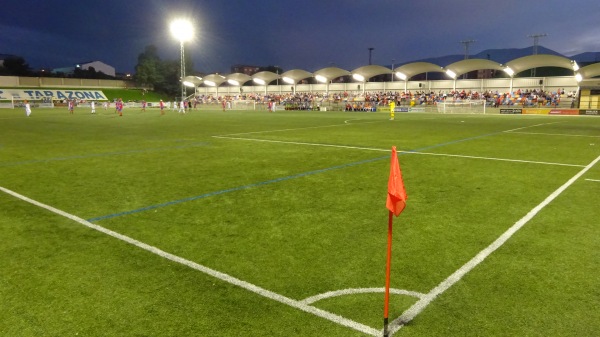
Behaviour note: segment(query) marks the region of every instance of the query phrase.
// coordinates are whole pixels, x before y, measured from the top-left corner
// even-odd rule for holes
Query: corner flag
[[[392,153],[390,170],[390,174],[388,182],[388,191],[386,205],[387,209],[391,211],[395,216],[399,216],[405,207],[407,196],[404,185],[395,146],[392,146]]]
[[[389,211],[388,222],[388,241],[387,250],[386,275],[384,305],[384,337],[389,337],[388,323],[390,284],[391,264],[392,242],[392,229],[393,215],[398,216],[402,212],[405,207],[407,197],[403,181],[397,156],[396,147],[393,145],[391,159],[390,174],[388,182],[388,191],[387,195],[386,206]]]

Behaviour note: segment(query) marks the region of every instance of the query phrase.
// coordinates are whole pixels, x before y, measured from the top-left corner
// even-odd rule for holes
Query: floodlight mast
[[[184,83],[185,73],[185,63],[184,46],[184,42],[191,40],[193,33],[193,28],[190,22],[186,20],[182,19],[177,19],[171,23],[170,28],[172,34],[180,43],[180,56],[181,96],[181,101],[184,102],[186,95],[186,91]]]

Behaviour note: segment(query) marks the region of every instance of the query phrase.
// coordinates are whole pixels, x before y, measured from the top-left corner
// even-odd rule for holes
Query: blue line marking
[[[265,185],[307,176],[325,172],[364,164],[387,159],[391,159],[389,155],[387,156],[374,158],[352,163],[345,164],[323,169],[315,170],[293,175],[255,183],[231,188],[223,190],[212,192],[168,202],[144,207],[138,209],[86,219],[90,222],[98,221],[145,211],[164,207],[189,201],[196,200],[218,195],[242,190]],[[476,139],[482,138],[502,133],[501,131],[488,134],[466,138],[410,150],[403,151],[397,154],[402,155],[408,152],[417,152]]]
[[[389,156],[385,156],[352,163],[345,164],[323,169],[316,170],[279,178],[241,186],[223,190],[208,193],[200,195],[163,203],[123,212],[87,219],[87,221],[92,222],[136,213],[154,209],[185,202],[209,197],[231,192],[233,192],[251,188],[270,184],[293,179],[339,169],[360,165],[385,159],[389,159]]]

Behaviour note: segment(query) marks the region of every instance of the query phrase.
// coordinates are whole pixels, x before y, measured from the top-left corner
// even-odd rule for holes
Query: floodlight
[[[265,81],[259,78],[254,78],[253,81],[254,82],[260,85],[265,85],[266,83]]]
[[[407,80],[407,75],[406,75],[403,73],[398,71],[398,72],[395,73],[396,77],[397,77],[402,80]]]
[[[237,81],[232,79],[228,79],[227,82],[231,85],[238,86],[241,84]]]
[[[327,78],[321,75],[316,75],[315,78],[318,82],[325,83],[327,82]]]
[[[575,72],[578,71],[580,69],[576,61],[574,60],[573,59],[572,64],[573,69]]]
[[[170,29],[171,33],[177,40],[181,42],[185,42],[191,40],[193,36],[193,27],[191,23],[187,20],[183,19],[178,19],[171,22]]]
[[[182,84],[188,87],[195,87],[195,84],[189,81],[185,81],[181,82],[184,83]]]
[[[509,67],[505,67],[503,70],[510,76],[512,77],[514,74],[514,70],[513,70]]]
[[[181,89],[181,101],[185,100],[186,92],[185,86],[186,86],[184,78],[185,78],[185,65],[184,46],[184,42],[191,40],[193,36],[193,27],[191,23],[187,20],[182,19],[178,19],[173,21],[170,25],[170,29],[171,33],[180,43],[180,78],[182,82]]]
[[[364,82],[365,80],[364,76],[363,76],[359,74],[353,74],[352,76],[355,80],[359,81]]]
[[[580,73],[576,73],[575,78],[577,82],[581,82],[583,79],[582,75]]]
[[[216,86],[216,83],[212,81],[206,80],[204,80],[204,83],[209,86],[214,86],[212,87]]]
[[[290,84],[294,84],[296,82],[291,78],[287,77],[283,77],[282,80],[286,83]]]
[[[457,76],[456,73],[449,69],[447,69],[446,72],[446,74],[450,77],[454,79],[456,79]]]

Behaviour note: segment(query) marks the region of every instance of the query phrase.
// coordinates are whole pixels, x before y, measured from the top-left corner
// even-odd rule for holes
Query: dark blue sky
[[[548,36],[540,39],[540,44],[568,56],[587,51],[600,51],[600,0],[493,1],[487,0],[421,0],[417,1],[383,0],[128,0],[79,1],[67,0],[42,1],[38,0],[10,0],[0,5],[0,53],[22,55],[32,67],[59,67],[81,62],[98,60],[114,66],[118,72],[132,72],[137,62],[137,57],[149,43],[156,45],[162,58],[175,60],[179,59],[179,44],[170,35],[168,25],[173,17],[187,17],[193,20],[196,28],[196,39],[186,45],[186,53],[192,55],[195,70],[210,73],[219,72],[228,73],[232,64],[277,65],[286,70],[298,68],[312,71],[333,65],[350,70],[368,64],[368,48],[373,46],[372,63],[382,65],[412,61],[423,58],[465,53],[461,40],[477,40],[470,48],[471,54],[492,48],[524,48],[534,43],[527,35],[544,33]]]

